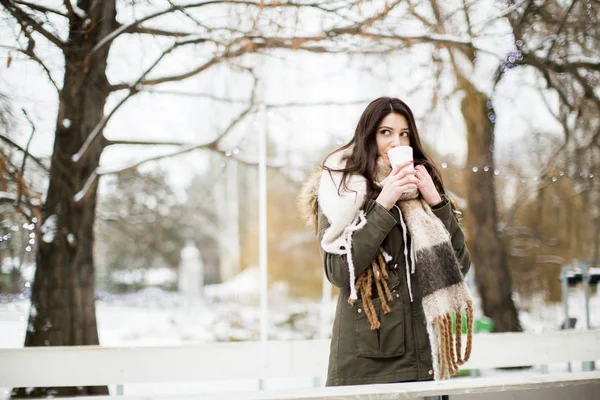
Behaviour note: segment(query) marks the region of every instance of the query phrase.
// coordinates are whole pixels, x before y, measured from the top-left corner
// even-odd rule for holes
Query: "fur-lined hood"
[[[366,196],[367,181],[363,176],[353,175],[347,178],[346,183],[347,190],[339,190],[342,186],[342,172],[334,172],[345,168],[347,157],[354,151],[352,147],[336,151],[325,160],[325,167],[335,171],[330,172],[319,166],[312,172],[300,191],[298,202],[301,217],[306,221],[307,225],[311,226],[317,234],[318,213],[319,207],[330,223],[329,233],[324,239],[326,243],[336,240],[346,226],[350,225],[355,218]]]
[[[348,176],[345,190],[339,190],[342,186],[342,173],[334,170],[340,170],[345,168],[347,158],[354,149],[350,147],[345,149],[335,151],[325,161],[325,166],[335,171],[329,172],[319,166],[310,175],[300,191],[298,198],[298,204],[301,217],[306,221],[307,225],[312,226],[316,235],[319,206],[331,225],[330,233],[324,238],[325,242],[334,242],[345,228],[353,222],[366,197],[367,187],[367,180],[363,176],[357,175]],[[382,164],[379,168],[383,171],[390,168]]]
[[[304,183],[298,195],[298,207],[301,218],[306,222],[307,226],[312,226],[314,234],[317,234],[318,214],[318,196],[320,180],[321,179],[322,167],[318,166],[315,171],[311,172],[308,178]]]

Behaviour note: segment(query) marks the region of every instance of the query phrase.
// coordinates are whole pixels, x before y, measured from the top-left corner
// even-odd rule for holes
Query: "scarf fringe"
[[[474,320],[472,302],[469,300],[466,305],[465,310],[467,326],[467,335],[465,352],[463,356],[462,347],[462,311],[459,307],[455,310],[456,318],[456,327],[454,336],[452,333],[452,319],[450,313],[436,317],[433,323],[428,324],[428,331],[433,338],[432,345],[436,347],[432,349],[434,372],[434,379],[439,380],[446,379],[456,373],[460,367],[469,360],[472,350],[472,336]]]
[[[361,296],[365,313],[370,323],[370,330],[378,329],[381,325],[371,298],[372,294],[372,289],[373,279],[375,280],[375,284],[378,296],[381,302],[381,308],[384,314],[388,314],[391,310],[388,304],[393,298],[387,282],[389,276],[387,270],[387,263],[383,254],[379,253],[377,257],[372,262],[367,271],[359,276],[354,287],[355,292],[359,292]]]

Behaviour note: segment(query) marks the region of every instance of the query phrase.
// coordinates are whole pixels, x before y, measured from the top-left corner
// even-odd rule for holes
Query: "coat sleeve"
[[[445,196],[443,196],[443,201],[439,204],[433,207],[432,208],[433,213],[441,220],[451,236],[451,242],[455,253],[461,267],[461,272],[465,277],[471,266],[470,255],[466,246],[464,234],[451,208],[450,200]]]
[[[381,245],[386,237],[397,222],[393,214],[387,210],[377,202],[373,200],[368,200],[363,208],[365,212],[366,221],[366,225],[352,234],[352,260],[354,265],[355,277],[358,278],[367,268],[376,256]],[[319,209],[318,222],[318,232],[320,253],[322,258],[327,279],[334,285],[340,288],[345,288],[349,289],[349,283],[350,275],[346,255],[341,255],[329,253],[323,250],[321,243],[325,230],[329,227],[329,223],[327,219]]]

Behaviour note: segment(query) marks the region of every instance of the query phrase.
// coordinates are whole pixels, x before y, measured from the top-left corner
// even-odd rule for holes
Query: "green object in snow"
[[[483,316],[475,319],[473,329],[474,333],[486,332],[489,333],[493,331],[494,324],[493,320],[487,317]],[[455,375],[456,376],[480,376],[480,372],[478,369],[474,370],[470,369],[459,369]],[[467,331],[466,314],[462,312],[462,333],[466,334]],[[452,332],[456,334],[456,317],[455,313],[452,313]]]
[[[487,317],[483,316],[475,319],[474,324],[474,333],[486,332],[488,333],[492,332],[494,325],[493,320]],[[466,314],[462,312],[462,320],[461,318],[462,326],[462,333],[465,334],[467,333],[467,327]],[[451,313],[452,321],[452,331],[454,335],[456,332],[456,313]]]

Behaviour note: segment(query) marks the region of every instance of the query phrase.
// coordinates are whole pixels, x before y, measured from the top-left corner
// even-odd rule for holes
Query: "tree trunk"
[[[468,213],[466,217],[469,238],[468,245],[475,269],[475,274],[481,299],[483,313],[494,321],[494,332],[521,331],[517,312],[512,297],[512,281],[503,246],[497,231],[497,215],[494,179],[494,128],[490,118],[494,111],[488,107],[488,98],[466,80],[462,80],[462,86],[465,90],[465,96],[462,101],[461,108],[466,126],[468,147],[467,168],[478,167],[478,172],[467,171],[468,193]]]
[[[73,163],[72,156],[79,150],[94,127],[102,118],[108,91],[108,82],[105,74],[109,46],[105,47],[90,57],[86,57],[95,44],[115,28],[115,0],[102,1],[78,0],[78,6],[88,14],[83,18],[71,16],[68,43],[65,49],[65,70],[63,87],[59,94],[59,107],[47,198],[43,208],[42,217],[43,228],[38,238],[39,247],[36,257],[37,268],[32,289],[31,308],[25,342],[25,346],[66,346],[99,344],[95,311],[93,246],[94,242],[94,224],[96,201],[96,184],[79,203],[73,200],[98,165],[102,149],[101,140],[96,140],[87,156],[77,165]],[[18,388],[13,391],[13,397],[108,395],[108,387],[89,387]]]

